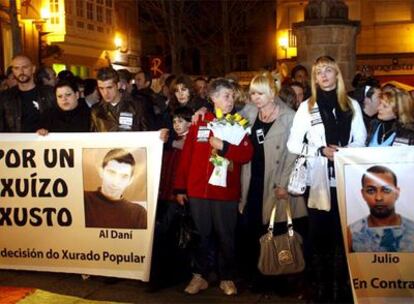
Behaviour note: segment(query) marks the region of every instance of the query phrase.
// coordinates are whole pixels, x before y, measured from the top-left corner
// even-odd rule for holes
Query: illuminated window
[[[66,70],[66,65],[64,64],[53,64],[52,67],[53,69],[56,73],[57,74],[62,71],[65,70]]]
[[[93,3],[91,2],[87,2],[86,5],[86,15],[87,19],[92,20],[94,19],[93,14]]]
[[[59,12],[59,0],[50,0],[50,17],[51,15],[50,22],[52,24],[58,24],[60,23]]]
[[[76,15],[79,17],[84,17],[84,2],[81,0],[76,0]]]
[[[71,65],[70,67],[70,71],[76,76],[78,76],[82,78],[86,78],[89,77],[89,68],[85,66],[77,65]]]

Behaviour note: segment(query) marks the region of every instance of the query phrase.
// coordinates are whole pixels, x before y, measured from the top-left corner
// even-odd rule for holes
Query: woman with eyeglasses
[[[367,140],[367,145],[370,147],[379,147],[409,145],[414,145],[414,100],[408,92],[402,89],[388,87],[384,89],[380,95],[380,101],[377,107],[377,119],[372,120],[369,127],[369,134]]]
[[[309,241],[311,249],[310,282],[315,285],[312,287],[312,297],[315,302],[343,302],[352,299],[348,276],[336,194],[336,186],[333,160],[335,152],[341,147],[360,147],[365,146],[366,132],[360,107],[356,101],[348,97],[340,68],[333,58],[325,55],[317,59],[312,66],[311,83],[312,94],[309,99],[300,104],[294,119],[287,145],[290,152],[297,154],[303,153],[307,155],[309,182],[308,210],[309,218]],[[319,179],[318,183],[310,183]],[[303,149],[305,144],[307,148]]]

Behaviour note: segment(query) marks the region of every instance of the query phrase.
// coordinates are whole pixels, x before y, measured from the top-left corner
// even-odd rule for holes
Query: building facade
[[[381,81],[395,80],[409,84],[414,85],[414,1],[410,0],[346,0],[349,10],[349,20],[360,21],[360,31],[357,37],[356,45],[357,53],[357,71],[367,71],[374,74]],[[277,57],[279,62],[285,62],[290,68],[296,63],[297,48],[295,37],[293,33],[293,24],[304,21],[304,8],[308,1],[286,0],[278,0],[277,5],[277,32],[276,36],[277,46]]]
[[[19,17],[19,23],[22,35],[22,45],[23,53],[28,54],[37,65],[44,64],[52,66],[58,72],[64,69],[70,69],[74,74],[84,78],[93,76],[100,67],[111,65],[116,69],[126,68],[135,73],[140,67],[140,41],[138,31],[138,7],[135,0],[26,0],[17,2]],[[1,54],[4,68],[9,64],[12,56],[10,51],[12,42],[10,27],[10,22],[5,21],[0,23],[3,46]]]

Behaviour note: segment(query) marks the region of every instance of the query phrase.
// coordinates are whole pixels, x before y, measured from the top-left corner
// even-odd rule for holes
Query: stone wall
[[[354,76],[356,67],[356,36],[358,32],[358,26],[351,24],[347,25],[343,24],[334,25],[307,25],[297,26],[295,29],[295,34],[297,38],[297,43],[298,47],[297,54],[297,62],[307,67],[310,73],[312,65],[316,58],[324,55],[328,55],[334,58],[339,65],[341,69],[347,89],[351,89],[351,82]]]

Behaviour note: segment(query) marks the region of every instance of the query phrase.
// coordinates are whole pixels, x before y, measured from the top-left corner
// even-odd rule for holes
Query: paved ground
[[[217,286],[212,286],[198,295],[192,296],[183,293],[184,283],[180,284],[151,293],[148,292],[148,284],[138,281],[125,279],[121,279],[114,282],[102,277],[92,277],[87,280],[82,280],[81,275],[57,273],[24,271],[0,270],[0,286],[33,287],[56,293],[84,298],[84,299],[97,300],[114,301],[128,303],[238,303],[305,303],[293,296],[289,296],[281,297],[275,293],[259,294],[253,293],[239,284],[239,295],[229,297],[223,295]]]

